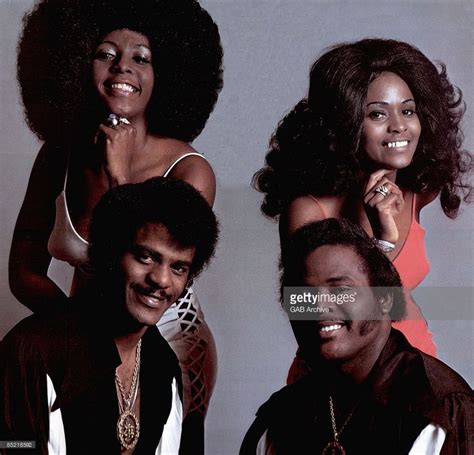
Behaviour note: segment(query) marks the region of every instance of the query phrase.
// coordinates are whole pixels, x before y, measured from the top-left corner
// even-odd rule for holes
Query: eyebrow
[[[159,261],[163,258],[162,254],[150,248],[145,245],[139,244],[133,244],[130,249],[131,253],[136,255],[144,253],[148,254],[155,262]],[[174,265],[184,266],[190,268],[193,262],[177,259],[171,262]]]
[[[133,44],[133,47],[144,48],[150,51],[151,51],[150,47],[144,44],[140,43],[135,43],[137,44]],[[107,40],[103,40],[101,44],[105,44],[104,43],[115,45],[113,46],[118,47],[118,44],[112,41]]]
[[[374,101],[367,104],[366,107],[368,107],[372,105],[378,105],[385,106],[389,105],[389,103],[384,101]],[[411,102],[415,103],[415,100],[411,98],[405,100],[400,104],[405,104]]]
[[[349,281],[353,282],[353,279],[349,276],[335,276],[337,277],[332,277],[327,280],[327,283],[330,284],[337,283],[337,282],[349,280]]]

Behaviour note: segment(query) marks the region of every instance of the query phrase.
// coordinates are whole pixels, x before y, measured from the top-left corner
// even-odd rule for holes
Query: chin
[[[388,170],[397,171],[405,169],[410,165],[412,161],[410,160],[402,161],[381,161],[376,163],[375,168],[378,169],[384,169]]]
[[[303,358],[307,359],[312,363],[317,363],[321,361],[338,361],[345,360],[350,354],[349,350],[345,347],[340,345],[340,343],[334,343],[330,342],[323,343],[318,346],[313,346],[309,349],[303,350]]]
[[[328,361],[336,361],[343,360],[347,357],[347,353],[342,349],[339,347],[330,347],[326,348],[322,347],[319,353],[319,357],[323,360]]]
[[[137,309],[130,309],[129,314],[135,323],[141,326],[145,326],[149,327],[157,324],[167,309],[159,310]]]
[[[398,162],[388,163],[387,166],[389,166],[389,169],[397,170],[401,170],[405,169],[411,165],[412,161],[411,159],[409,160],[400,161]]]

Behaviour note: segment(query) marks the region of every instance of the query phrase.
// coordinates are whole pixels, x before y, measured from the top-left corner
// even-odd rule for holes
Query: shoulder
[[[176,163],[169,175],[184,180],[187,178],[199,177],[214,178],[214,172],[208,160],[201,154],[192,149],[183,153],[175,160]]]
[[[271,395],[269,399],[263,404],[259,408],[256,415],[269,421],[277,419],[283,414],[289,416],[295,413],[299,415],[303,415],[306,408],[312,409],[312,400],[307,398],[315,396],[315,391],[312,387],[311,380],[311,375],[308,375],[294,383],[286,386]]]
[[[2,349],[2,357],[13,359],[17,362],[24,364],[41,360],[45,363],[49,363],[48,359],[54,355],[60,355],[60,351],[65,349],[66,344],[65,341],[66,328],[68,324],[68,318],[65,313],[58,313],[54,314],[47,314],[41,315],[35,314],[24,319],[9,331],[1,343]]]
[[[381,355],[380,367],[382,375],[385,375],[385,371],[392,371],[393,378],[391,382],[399,384],[398,389],[407,388],[403,395],[416,398],[422,395],[440,399],[453,393],[472,393],[471,389],[465,380],[455,371],[443,362],[427,354],[412,346],[401,332],[392,328],[388,341]],[[410,390],[413,394],[407,393]]]
[[[154,147],[158,148],[162,151],[164,158],[164,162],[159,163],[158,167],[159,171],[152,174],[154,175],[164,175],[185,181],[201,192],[210,205],[214,203],[216,187],[216,179],[212,168],[206,158],[187,143],[171,138],[154,138]],[[150,174],[152,166],[148,168],[147,173]]]
[[[397,346],[388,362],[383,365],[385,371],[393,371],[392,378],[387,379],[391,385],[389,394],[397,406],[424,416],[447,429],[457,425],[456,420],[458,416],[473,414],[474,410],[473,392],[471,388],[459,374],[443,362],[409,345],[405,338],[393,331],[391,338],[392,342],[396,342]]]
[[[429,385],[435,395],[435,396],[443,398],[455,394],[464,394],[472,396],[472,389],[464,379],[455,371],[443,362],[442,361],[420,351]]]
[[[286,232],[291,235],[296,230],[306,224],[323,220],[330,217],[336,217],[341,203],[341,199],[335,196],[320,196],[316,197],[311,195],[302,195],[292,200],[288,206],[286,211],[281,218],[281,222],[286,225]]]
[[[415,207],[416,213],[419,213],[424,207],[428,205],[432,202],[437,198],[439,193],[431,191],[431,192],[414,193],[414,197],[416,198],[416,205]]]
[[[212,167],[204,156],[188,145],[185,149],[181,150],[179,154],[174,156],[175,158],[171,165],[169,176],[175,178],[182,180],[191,185],[200,192],[212,207],[215,199],[216,185],[216,179]]]
[[[472,389],[461,376],[444,363],[430,356],[421,353],[424,363],[429,385],[429,390],[432,398],[427,400],[420,399],[418,410],[433,422],[440,425],[447,430],[446,453],[457,453],[453,447],[465,447],[466,451],[462,450],[458,453],[472,453],[474,443],[471,430],[474,426],[474,395]],[[468,445],[472,449],[467,449]],[[429,396],[428,392],[425,396]]]
[[[50,178],[55,175],[64,175],[67,163],[67,153],[64,146],[46,142],[41,147],[37,155],[34,166],[48,173]]]

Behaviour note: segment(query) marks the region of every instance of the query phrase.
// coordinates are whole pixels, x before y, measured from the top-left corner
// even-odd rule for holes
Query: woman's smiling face
[[[114,31],[108,34],[98,46],[93,61],[93,83],[101,99],[109,111],[121,116],[131,119],[142,117],[144,118],[147,106],[152,94],[154,83],[154,76],[151,47],[147,37],[139,33],[126,29]]]
[[[403,79],[391,72],[383,72],[369,84],[366,103],[366,110],[363,123],[362,138],[362,146],[368,158],[380,169],[391,169],[396,170],[406,168],[412,162],[421,132],[421,125],[416,110],[416,102],[410,89]]]

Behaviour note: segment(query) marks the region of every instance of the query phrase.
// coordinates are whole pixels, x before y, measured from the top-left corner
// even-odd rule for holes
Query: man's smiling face
[[[171,236],[167,228],[160,224],[147,223],[138,230],[131,248],[125,252],[120,262],[120,268],[125,289],[125,303],[126,311],[136,323],[145,326],[151,326],[156,324],[164,313],[181,295],[187,283],[195,251],[194,247],[189,248],[183,247]]]
[[[363,351],[372,349],[374,341],[381,336],[384,329],[382,320],[389,320],[389,316],[373,293],[364,261],[359,256],[349,245],[324,245],[314,250],[306,257],[305,262],[304,286],[318,287],[321,292],[329,292],[335,287],[357,293],[354,301],[338,305],[334,303],[326,303],[330,310],[327,314],[316,321],[293,321],[292,325],[297,339],[304,356],[313,359],[344,361],[352,360],[359,356]]]

